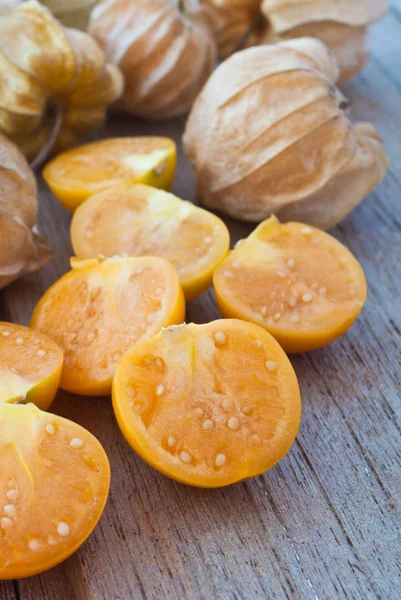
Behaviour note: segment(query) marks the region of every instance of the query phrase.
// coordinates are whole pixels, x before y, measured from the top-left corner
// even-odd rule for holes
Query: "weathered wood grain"
[[[303,397],[303,419],[299,435],[291,452],[277,467],[258,479],[221,490],[196,490],[174,483],[145,465],[126,445],[116,426],[109,399],[79,398],[60,392],[53,410],[84,425],[100,439],[109,456],[113,473],[110,499],[99,526],[81,550],[66,562],[48,573],[15,583],[0,583],[0,598],[6,600],[78,600],[204,599],[211,600],[258,599],[365,600],[376,599],[397,600],[400,595],[400,471],[401,267],[401,0],[396,0],[390,14],[373,29],[373,56],[362,75],[343,88],[351,99],[354,118],[371,120],[379,128],[392,162],[384,183],[332,233],[352,250],[364,266],[369,284],[369,298],[362,316],[348,334],[328,348],[291,359],[300,379]],[[40,228],[54,249],[54,259],[40,274],[22,279],[2,293],[2,317],[27,324],[34,305],[47,286],[67,270],[70,251],[68,214],[42,186]],[[179,139],[184,120],[153,125],[114,116],[101,135],[164,134]],[[187,319],[201,323],[219,317],[210,291],[189,305]],[[181,153],[175,191],[184,198],[194,200],[194,176]],[[250,227],[230,220],[233,242],[247,234]]]
[[[17,583],[15,582],[5,582],[0,581],[0,596],[1,600],[17,600],[17,593],[16,591],[17,587]]]

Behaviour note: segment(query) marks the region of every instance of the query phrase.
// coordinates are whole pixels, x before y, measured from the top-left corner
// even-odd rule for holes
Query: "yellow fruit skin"
[[[94,195],[86,201],[75,211],[71,224],[70,233],[72,245],[76,255],[71,261],[90,261],[92,256],[99,254],[111,257],[122,252],[135,256],[139,256],[143,254],[159,256],[169,260],[176,268],[187,301],[191,301],[204,292],[212,285],[214,271],[226,257],[229,251],[230,241],[230,235],[228,229],[222,220],[212,213],[163,191],[147,186],[135,184],[121,184]],[[85,238],[85,229],[89,222],[94,224],[98,235],[102,228],[102,222],[94,222],[94,216],[110,195],[114,200],[107,205],[107,211],[103,206],[102,215],[106,215],[108,224],[113,219],[112,210],[113,203],[119,204],[118,195],[127,198],[136,193],[141,197],[146,196],[153,199],[153,205],[157,207],[155,221],[164,218],[168,221],[170,217],[169,205],[186,207],[194,215],[198,214],[203,219],[208,218],[210,225],[217,226],[218,233],[215,238],[218,251],[212,246],[212,252],[208,254],[208,263],[197,268],[196,261],[191,260],[191,255],[184,253],[186,263],[184,273],[174,263],[168,253],[168,249],[171,245],[161,232],[159,237],[163,239],[163,248],[147,250],[136,248],[133,253],[128,246],[120,245],[112,251],[107,246],[97,245],[95,250]],[[136,229],[141,224],[128,224],[124,221],[123,226],[125,230]],[[114,231],[108,231],[108,239],[119,239],[118,233]],[[180,247],[180,232],[175,233],[177,237],[177,247]],[[147,226],[153,222],[150,216],[145,225],[145,232]],[[172,244],[176,245],[174,236]]]
[[[53,370],[47,369],[48,374],[38,375],[34,378],[28,371],[26,379],[22,374],[20,375],[18,388],[13,390],[7,386],[7,375],[5,378],[0,375],[0,403],[13,404],[26,404],[30,403],[34,404],[43,411],[47,411],[50,407],[55,397],[60,384],[63,366],[63,361],[64,355],[62,349],[49,339],[47,341],[53,345],[52,351],[56,351],[55,365],[52,366]],[[21,330],[27,332],[28,328],[18,325],[6,324],[12,327],[18,328],[17,331]],[[33,331],[32,336],[31,343],[35,336]],[[0,369],[2,367],[0,358]],[[26,369],[29,371],[29,364]],[[26,343],[30,343],[28,338]]]
[[[149,465],[164,475],[182,484],[200,488],[218,488],[246,481],[264,473],[266,469],[251,473],[244,469],[242,478],[234,481],[213,481],[201,478],[197,481],[173,472],[160,460],[147,443],[140,430],[135,431],[130,427],[123,410],[124,404],[123,400],[124,392],[119,380],[119,371],[123,362],[134,358],[143,346],[148,346],[150,341],[160,338],[162,331],[153,338],[142,341],[128,351],[122,360],[113,379],[112,392],[112,401],[114,413],[119,427],[128,444]],[[294,413],[294,436],[283,449],[281,458],[269,466],[268,471],[288,453],[295,439],[300,425],[302,412],[300,388],[295,372],[289,362],[288,367],[293,374],[292,391],[299,404]],[[257,332],[256,325],[239,319],[225,322],[227,326],[236,325],[243,327],[249,326],[251,332]],[[273,348],[278,345],[269,332],[260,332],[261,336],[266,336]],[[184,326],[194,328],[199,326],[191,323]],[[207,324],[213,325],[213,322]]]
[[[197,277],[193,277],[188,281],[181,281],[181,283],[184,293],[186,301],[192,301],[206,291],[212,285],[214,272],[227,256],[229,252],[230,240],[230,235],[228,229],[222,221],[223,228],[221,234],[224,237],[227,248],[226,254],[217,261],[210,265],[209,269]]]
[[[113,378],[112,378],[96,383],[91,383],[83,387],[76,388],[73,382],[69,382],[64,379],[60,386],[63,390],[80,395],[98,397],[110,395],[111,391]],[[171,315],[171,317],[166,325],[166,327],[185,321],[185,309],[186,307],[184,294],[181,288],[177,302]],[[31,326],[35,329],[35,312],[32,317]]]
[[[341,326],[328,330],[323,333],[301,333],[297,336],[292,332],[288,336],[279,331],[272,326],[266,327],[262,318],[259,322],[251,321],[267,330],[278,342],[287,354],[297,354],[312,351],[323,347],[331,343],[342,336],[351,326],[360,314],[360,310],[343,321]],[[226,301],[219,292],[216,286],[214,288],[218,307],[222,316],[227,319],[235,319],[248,320],[244,314]]]
[[[97,495],[97,513],[96,517],[89,525],[77,542],[44,562],[31,565],[28,561],[22,564],[13,566],[8,566],[0,573],[0,580],[5,580],[20,579],[37,575],[52,568],[61,563],[77,551],[91,534],[97,525],[106,505],[108,497],[110,485],[110,465],[106,452],[97,439],[88,431],[78,424],[73,423],[75,433],[85,441],[90,440],[96,443],[97,451],[97,459],[102,461],[102,467],[104,482],[104,495]],[[31,411],[39,420],[42,416],[42,411],[36,407],[31,405],[27,406],[10,407],[10,412],[7,419],[7,425],[3,433],[6,433],[8,427],[16,426],[22,433],[26,429],[25,414],[24,410]],[[71,426],[72,422],[65,418],[56,415],[48,414],[43,420],[45,424],[50,418],[59,425],[66,427]],[[37,453],[37,447],[33,449]]]
[[[5,397],[0,387],[0,402],[12,404],[22,404],[33,403],[41,410],[46,411],[50,408],[59,387],[62,371],[62,360],[57,370],[52,373],[44,379],[38,382],[33,384],[25,390],[26,396],[22,402],[20,396],[14,397]]]
[[[207,290],[212,284],[213,280],[213,275],[216,268],[222,263],[225,258],[225,256],[217,263],[211,265],[208,271],[204,273],[200,276],[196,278],[191,279],[188,283],[182,281],[182,286],[184,293],[186,301],[192,301]]]
[[[66,185],[61,185],[57,180],[53,178],[51,169],[56,157],[46,165],[43,171],[43,177],[53,193],[64,207],[72,213],[86,200],[95,193],[113,186],[122,180],[117,177],[111,181],[105,180],[104,186],[99,186],[95,189],[83,186],[79,189],[75,187],[69,187]],[[153,168],[136,178],[128,179],[124,178],[125,181],[130,181],[130,183],[142,183],[159,189],[170,190],[174,180],[177,162],[177,154],[176,147],[172,146],[166,153],[166,165],[160,175]]]
[[[169,151],[166,158],[167,162],[166,166],[161,174],[157,174],[154,169],[151,170],[133,183],[140,183],[168,191],[172,188],[176,170],[177,162],[177,153],[175,147]]]
[[[361,305],[338,325],[323,331],[318,332],[314,331],[297,333],[293,331],[287,334],[281,329],[272,324],[267,325],[263,318],[255,318],[254,315],[248,314],[240,308],[230,303],[220,292],[215,277],[213,282],[216,300],[219,309],[222,316],[229,319],[232,318],[253,322],[267,330],[278,342],[287,354],[294,354],[308,352],[321,348],[340,338],[352,325],[358,317],[362,310],[366,300],[367,294],[367,284],[362,270],[354,257],[351,258],[360,270],[363,288],[363,294],[361,298]],[[248,236],[247,240],[256,239],[260,235],[281,226],[279,221],[273,214],[271,217],[259,224],[253,232]]]
[[[102,382],[89,384],[84,387],[77,388],[73,383],[64,380],[61,386],[63,390],[80,395],[98,397],[110,395],[113,377]],[[185,301],[184,294],[181,293],[171,318],[166,326],[166,327],[184,321],[185,317]]]
[[[84,386],[82,384],[78,387],[72,382],[63,377],[60,384],[60,388],[68,392],[88,396],[94,396],[98,397],[103,396],[110,395],[111,391],[113,377],[108,378],[100,382],[90,382]],[[185,297],[181,286],[178,282],[178,293],[177,300],[166,326],[174,325],[185,321],[185,312],[186,308]],[[43,302],[47,297],[53,293],[53,289],[57,287],[59,282],[69,277],[71,270],[52,285],[45,293],[36,305],[31,318],[30,327],[39,331],[39,323],[41,316]],[[97,259],[86,261],[75,261],[73,268],[84,268],[93,264]]]
[[[210,483],[194,482],[190,482],[185,478],[177,475],[173,473],[160,462],[151,450],[144,448],[139,437],[138,440],[130,428],[122,412],[119,400],[119,386],[116,375],[113,380],[112,389],[112,401],[114,413],[119,427],[125,439],[132,449],[150,466],[169,478],[182,484],[204,489],[216,487],[216,488],[223,487],[223,484],[219,482],[214,485]],[[244,476],[244,481],[249,478]]]
[[[46,411],[49,409],[56,395],[60,382],[62,371],[62,361],[57,370],[49,375],[48,377],[37,384],[28,392],[24,403],[34,403],[40,410]]]

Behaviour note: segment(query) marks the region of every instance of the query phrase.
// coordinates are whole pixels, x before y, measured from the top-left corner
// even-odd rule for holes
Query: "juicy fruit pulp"
[[[91,195],[123,181],[131,183],[141,182],[157,188],[170,189],[174,178],[176,166],[176,147],[174,142],[168,138],[156,137],[133,137],[129,138],[112,138],[91,143],[63,152],[47,164],[43,172],[44,178],[55,195],[66,208],[72,212]]]
[[[113,383],[113,405],[118,423],[129,444],[152,466],[168,476],[186,484],[203,487],[216,487],[228,485],[257,475],[272,467],[285,455],[293,443],[300,423],[301,409],[300,394],[297,379],[289,360],[277,342],[267,332],[253,324],[235,320],[220,320],[204,325],[184,325],[164,330],[152,339],[139,343],[126,354],[119,365]]]
[[[63,352],[49,337],[22,326],[5,322],[0,322],[0,402],[15,403],[21,403],[32,402],[43,410],[47,410],[51,404],[57,391],[62,371],[63,359]]]
[[[177,270],[187,300],[193,299],[207,289],[212,283],[213,271],[227,255],[229,248],[229,234],[225,225],[218,217],[188,202],[183,201],[171,194],[143,185],[129,185],[125,184],[114,187],[93,196],[81,205],[74,214],[71,226],[72,247],[79,258],[89,258],[99,255],[112,256],[124,252],[131,256],[149,255],[160,256],[170,261]]]
[[[65,360],[60,386],[67,391],[89,395],[104,395],[110,393],[112,380],[117,364],[125,352],[138,341],[155,335],[162,327],[183,322],[185,315],[185,303],[183,294],[176,272],[170,263],[161,258],[151,257],[132,258],[124,257],[116,257],[104,260],[96,259],[78,262],[76,267],[51,286],[38,303],[33,314],[31,324],[33,328],[46,334],[58,343],[65,353]]]
[[[223,316],[245,319],[260,325],[270,332],[287,352],[305,352],[324,346],[341,336],[353,323],[363,308],[367,292],[365,276],[359,263],[343,245],[328,234],[318,229],[294,222],[281,224],[274,216],[263,223],[227,257],[214,273],[214,284],[218,306]]]
[[[108,460],[103,448],[94,436],[78,425],[64,418],[43,412],[32,404],[24,405],[0,404],[0,451],[2,467],[0,473],[0,579],[11,579],[29,576],[39,573],[61,562],[69,556],[86,540],[102,514],[108,495],[110,472]]]

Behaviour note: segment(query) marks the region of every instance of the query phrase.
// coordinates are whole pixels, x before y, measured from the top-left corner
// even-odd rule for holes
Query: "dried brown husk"
[[[98,4],[92,12],[89,30],[103,49],[108,60],[118,65],[125,77],[125,92],[115,106],[119,110],[146,118],[159,119],[180,115],[189,110],[200,90],[212,71],[215,59],[215,45],[204,13],[196,0],[107,0]]]
[[[334,53],[338,61],[341,73],[339,81],[344,81],[356,75],[364,67],[369,55],[369,45],[368,26],[383,16],[388,9],[388,0],[331,0],[262,0],[261,9],[269,24],[265,34],[262,38],[262,43],[277,41],[305,36],[317,37],[327,44]]]
[[[34,0],[30,0],[0,16],[0,132],[12,139],[30,159],[35,157],[46,142],[54,125],[56,112],[62,112],[62,126],[54,147],[54,153],[76,143],[103,121],[108,105],[115,101],[122,92],[123,84],[122,75],[116,66],[106,64],[103,53],[97,44],[88,34],[72,29],[64,28],[52,15],[50,11]]]
[[[209,19],[218,49],[218,55],[220,59],[225,59],[235,51],[246,45],[247,46],[255,45],[259,42],[258,35],[257,19],[261,16],[260,9],[261,0],[200,0],[201,5],[203,6]]]
[[[44,241],[36,231],[35,226],[37,215],[37,188],[35,179],[25,159],[16,146],[5,137],[0,135],[0,288],[2,288],[21,275],[25,273],[36,271],[50,259],[51,254]]]
[[[369,55],[369,25],[383,16],[388,8],[388,0],[205,0],[200,0],[208,14],[218,46],[220,58],[225,58],[235,51],[260,44],[269,44],[300,37],[317,37],[326,43],[335,54],[340,66],[340,80],[344,81],[356,75],[363,67]]]
[[[326,229],[338,223],[380,182],[389,164],[379,137],[373,126],[365,124],[352,125],[347,116],[345,98],[332,82],[338,72],[334,57],[323,43],[316,39],[309,38],[273,45],[260,46],[238,52],[218,67],[202,91],[190,114],[184,137],[184,148],[196,171],[198,198],[203,205],[246,221],[260,221],[273,214],[284,220],[295,219]]]

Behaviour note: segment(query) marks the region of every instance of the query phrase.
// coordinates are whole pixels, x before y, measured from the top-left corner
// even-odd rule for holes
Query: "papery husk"
[[[274,27],[277,32],[281,33],[305,23],[331,21],[357,27],[368,25],[383,16],[388,9],[388,0],[382,0],[270,0],[261,0],[261,6],[262,10]]]
[[[220,58],[224,59],[235,51],[260,44],[270,44],[300,37],[317,37],[327,44],[335,54],[340,66],[340,80],[344,81],[356,75],[364,66],[369,56],[369,25],[383,16],[388,8],[388,0],[205,0],[200,0],[208,15],[218,47]]]
[[[96,4],[98,0],[41,0],[41,3],[49,8],[57,19],[65,26],[81,30],[86,32],[91,11]]]
[[[24,273],[36,271],[50,259],[51,254],[49,249],[34,227],[37,217],[37,191],[36,180],[25,159],[16,146],[6,138],[0,135],[0,288],[4,287]]]
[[[340,74],[339,66],[335,56],[328,46],[318,40],[312,39],[308,37],[286,40],[279,43],[280,48],[286,48],[294,50],[298,56],[302,56],[303,59],[309,62],[312,60],[312,66],[332,82],[335,83],[339,80]],[[348,102],[344,97],[339,90],[334,90],[341,103],[347,106]]]
[[[352,125],[346,114],[347,101],[328,76],[338,74],[334,57],[323,43],[316,39],[308,38],[281,44],[260,46],[238,52],[218,67],[205,86],[191,111],[184,136],[184,149],[196,171],[198,199],[203,205],[242,220],[256,222],[275,214],[282,220],[294,219],[326,229],[341,221],[381,180],[389,164],[378,135],[373,126],[362,124]]]
[[[259,33],[255,22],[260,14],[260,6],[261,0],[200,0],[200,4],[204,7],[205,11],[210,23],[218,48],[218,55],[220,59],[224,59],[231,55],[234,51],[241,49],[244,45],[249,46],[256,45],[259,41]]]
[[[288,205],[280,211],[280,218],[285,221],[291,220],[304,222],[322,229],[330,229],[339,223],[374,189],[384,176],[389,164],[387,157],[384,151],[382,141],[373,125],[369,123],[359,122],[352,127],[355,138],[355,153],[351,161],[330,181],[320,190],[308,198]]]
[[[108,106],[121,94],[123,86],[122,75],[116,66],[106,64],[103,52],[89,35],[77,30],[64,28],[52,15],[50,11],[34,0],[30,0],[0,17],[0,131],[16,142],[28,158],[34,158],[47,140],[54,125],[56,111],[62,111],[62,126],[52,152],[58,152],[78,142],[103,121]]]
[[[361,71],[369,56],[369,41],[368,26],[383,16],[388,9],[388,0],[331,0],[263,0],[261,4],[261,10],[269,24],[259,43],[273,43],[282,40],[306,36],[317,37],[327,44],[334,53],[340,66],[340,82],[351,78]]]
[[[318,38],[328,45],[335,55],[337,59],[340,69],[339,83],[346,81],[357,75],[364,67],[369,57],[369,43],[370,35],[367,27],[352,27],[340,23],[324,22],[301,25],[290,31],[280,35],[276,35],[272,29],[262,36],[261,43],[274,43],[304,36],[310,36]]]
[[[98,4],[92,12],[89,28],[90,32],[102,47],[108,60],[118,65],[125,77],[125,92],[116,104],[115,108],[144,118],[161,119],[176,116],[187,112],[213,69],[216,49],[205,15],[196,0],[145,0],[106,0]],[[185,7],[184,15],[179,9],[180,3]]]

